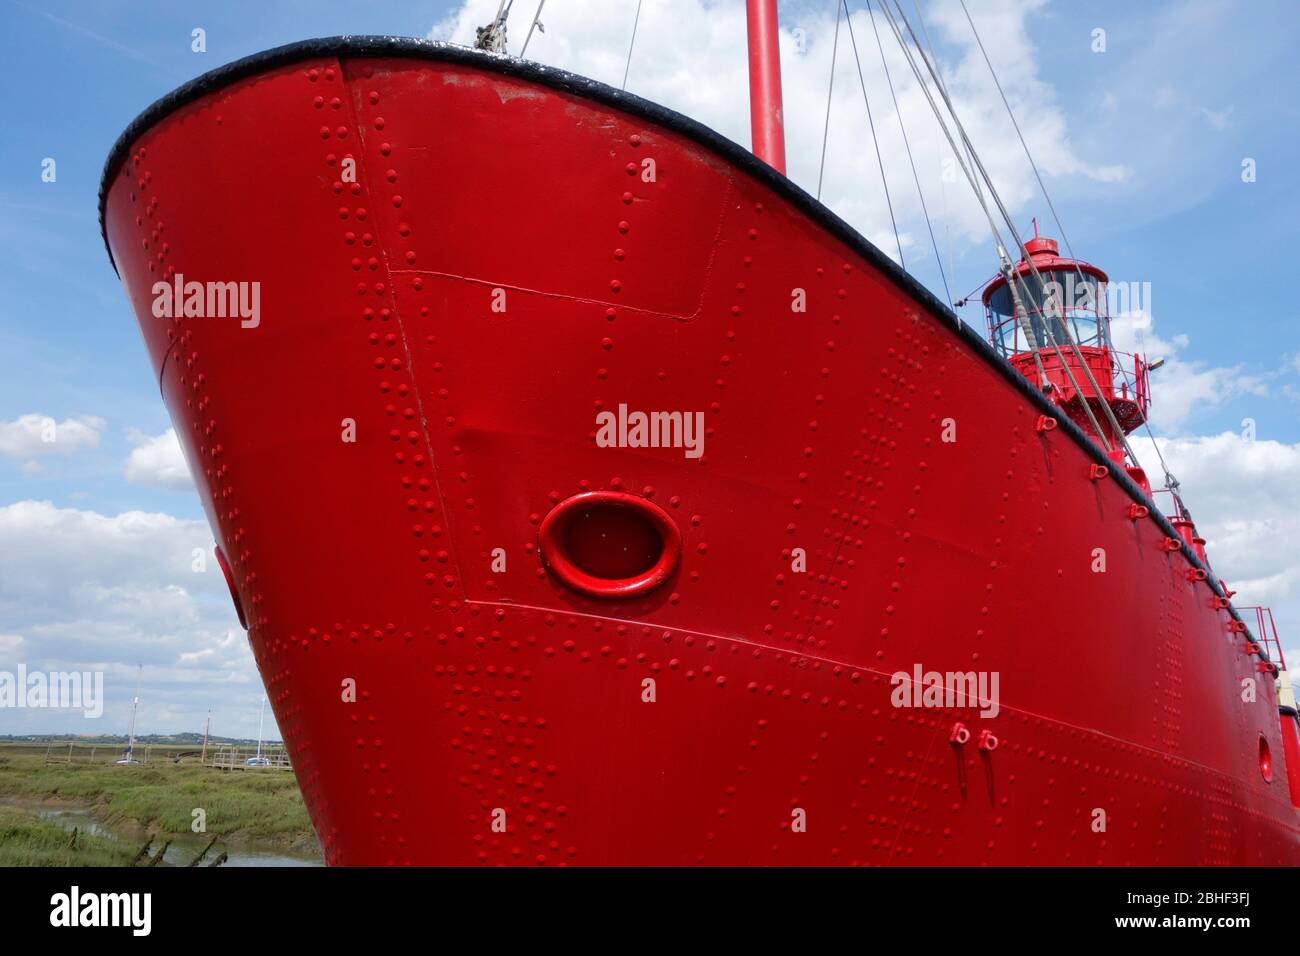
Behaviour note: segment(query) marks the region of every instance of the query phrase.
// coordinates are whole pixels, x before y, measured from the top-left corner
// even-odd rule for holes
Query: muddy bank
[[[226,854],[225,866],[294,867],[322,866],[323,860],[314,840],[261,840],[235,834],[224,836],[206,833],[169,833],[156,826],[143,826],[136,822],[108,812],[108,805],[76,800],[54,795],[39,799],[0,797],[0,806],[21,810],[37,819],[58,825],[65,830],[120,843],[138,850],[148,844],[151,857],[168,844],[160,865],[186,867],[212,844],[198,865],[205,865]]]

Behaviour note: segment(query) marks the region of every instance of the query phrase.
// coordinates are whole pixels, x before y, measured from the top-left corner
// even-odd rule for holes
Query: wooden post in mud
[[[47,750],[43,761],[43,765],[47,765],[49,761],[49,758],[52,747],[52,740],[47,743]]]
[[[152,837],[150,837],[136,855],[132,861],[131,866],[137,866],[148,854],[152,844]]]
[[[207,846],[190,862],[187,865],[187,867],[197,867],[198,865],[217,841],[218,837],[214,835]]]

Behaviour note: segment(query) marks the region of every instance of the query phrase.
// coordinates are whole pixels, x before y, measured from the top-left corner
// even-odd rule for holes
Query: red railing
[[[1149,365],[1142,355],[1120,351],[1108,343],[1099,346],[1095,338],[1077,343],[1104,394],[1133,402],[1139,410],[1142,420],[1146,419],[1151,403],[1149,384]],[[1033,347],[1026,341],[1022,343],[1023,331],[1017,318],[1009,315],[995,322],[993,312],[986,311],[990,340],[996,350],[1023,371],[1028,367],[1028,361],[1016,361],[1021,356],[1029,356],[1036,351],[1049,376],[1061,363],[1055,353],[1055,349]],[[1077,359],[1067,341],[1058,344],[1072,369],[1077,368]],[[1131,359],[1133,372],[1131,389],[1128,373],[1124,368],[1123,359]],[[1063,375],[1061,381],[1054,383],[1062,388],[1066,387]]]
[[[1134,377],[1133,381],[1134,387],[1132,396],[1130,395],[1128,378],[1125,374],[1120,376],[1119,397],[1126,399],[1131,398],[1137,405],[1141,412],[1142,417],[1145,421],[1151,402],[1149,384],[1149,366],[1142,355],[1113,350],[1113,355],[1130,357],[1133,361]],[[1118,373],[1121,368],[1118,358],[1115,362],[1115,369]]]
[[[1271,608],[1260,606],[1245,606],[1237,609],[1246,617],[1246,612],[1255,611],[1256,625],[1254,630],[1257,641],[1264,649],[1268,656],[1280,669],[1285,671],[1286,667],[1281,644]]]

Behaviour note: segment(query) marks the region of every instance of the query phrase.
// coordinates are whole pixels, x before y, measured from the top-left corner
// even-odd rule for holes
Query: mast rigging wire
[[[637,5],[632,33],[627,55],[622,83],[620,89],[626,90],[628,75],[638,27],[642,0],[638,0]]]
[[[522,48],[519,54],[520,59],[525,55],[527,47],[535,28],[541,28],[542,32],[546,32],[540,23],[540,16],[546,0],[540,0],[534,17],[531,23]]]
[[[840,20],[840,15],[842,11],[840,0],[835,0],[835,7],[836,15],[832,55],[823,138],[819,168],[819,173],[816,197],[820,202],[821,196],[828,139],[829,126],[838,43],[838,36]]]
[[[844,8],[846,22],[848,27],[858,75],[870,126],[888,208],[899,254],[900,266],[906,268],[896,220],[894,213],[881,153],[867,93],[851,19],[847,6],[847,0],[840,0]]]
[[[931,73],[955,125],[971,153],[974,167],[978,170],[1009,232],[1015,240],[1023,259],[1038,282],[1044,306],[1054,301],[1042,277],[979,156],[971,143],[933,64],[926,60],[927,67]],[[1046,321],[1043,326],[1049,341],[1061,362],[1061,367],[1075,392],[1080,398],[1080,404],[1103,447],[1109,452],[1111,444],[1099,424],[1089,404],[1084,398],[1073,373],[1056,340],[1051,321]],[[1071,348],[1095,394],[1100,395],[1101,391],[1089,367],[1063,321],[1062,329]],[[1101,405],[1127,454],[1136,461],[1122,429],[1108,403],[1101,401]],[[919,50],[921,45],[899,2],[895,0],[897,12]],[[1026,285],[1017,268],[1012,268],[1010,274]],[[888,10],[883,0],[881,8]],[[898,38],[902,44],[901,31]]]
[[[915,77],[943,133],[954,153],[954,157],[972,186],[978,203],[985,216],[994,239],[1000,265],[1000,270],[1006,279],[1010,293],[1016,302],[1015,313],[1024,326],[1023,330],[1027,341],[1032,341],[1031,331],[1028,325],[1028,314],[1021,308],[1019,294],[1015,287],[1017,277],[995,222],[980,190],[976,186],[975,176],[958,147],[948,125],[931,94],[910,47],[903,38],[899,27],[887,5],[882,0],[881,7],[887,22]],[[1045,389],[1049,384],[1038,350],[1032,350],[1040,387]]]
[[[1087,282],[1060,218],[1047,190],[1046,186],[1007,98],[996,71],[986,50],[964,0],[959,0],[966,18],[1014,128],[1068,253],[1082,282]],[[1159,460],[1168,488],[1176,493],[1179,483],[1170,471],[1156,442],[1146,415],[1143,414],[1143,425]],[[1125,385],[1129,384],[1127,371],[1121,363],[1117,363]],[[1126,449],[1133,454],[1126,441]],[[1136,382],[1134,382],[1134,392],[1136,395]]]
[[[475,48],[497,53],[506,53],[506,22],[513,4],[513,0],[501,0],[497,14],[491,23],[476,30]]]
[[[946,86],[943,82],[942,73],[938,66],[938,61],[931,38],[928,32],[920,0],[913,0],[913,5],[917,15],[925,42],[924,50],[918,45],[918,50],[925,59],[928,50],[928,59],[927,68],[931,63],[935,66],[931,72],[935,75],[937,83],[946,93]],[[972,161],[971,153],[973,148],[968,140],[965,144],[968,161]],[[981,188],[977,180],[972,184],[977,193],[981,193]],[[901,5],[898,9],[902,12]],[[887,0],[881,0],[882,4]]]
[[[993,184],[991,179],[977,153],[973,155],[974,161],[988,187],[990,194],[996,203],[1009,231],[1015,239],[1024,260],[1038,282],[1042,298],[1043,305],[1049,320],[1055,316],[1053,308],[1058,309],[1062,327],[1069,345],[1095,395],[1100,397],[1102,393],[1089,365],[1084,359],[1082,353],[1064,321],[1064,310],[1061,304],[1056,302],[1056,297],[1048,292],[1047,286],[1040,273]],[[1129,445],[1125,434],[1108,402],[1101,400],[1100,404],[1110,425],[1128,457],[1136,464],[1137,458]],[[963,139],[967,144],[968,148],[973,149],[961,123],[945,90],[941,87],[940,92],[953,118],[954,122],[962,132]],[[1062,370],[1066,372],[1076,393],[1080,392],[1071,370],[1062,358]],[[916,37],[907,18],[897,0],[895,4],[914,41]],[[1081,404],[1088,413],[1089,421],[1096,426],[1095,418],[1086,400],[1080,395]],[[1050,320],[1043,324],[1055,348],[1055,337]],[[1110,444],[1097,428],[1098,434],[1105,446],[1110,450]],[[1004,104],[1010,113],[1010,108],[1003,95]],[[995,82],[1001,91],[1001,86],[994,74]],[[986,62],[992,67],[986,56]],[[936,84],[940,82],[936,77]]]
[[[870,19],[897,117],[925,219],[943,284],[947,301],[952,304],[951,294],[929,214],[928,209],[915,164],[901,109],[895,91],[880,37],[873,10],[871,0],[866,0],[868,15]]]

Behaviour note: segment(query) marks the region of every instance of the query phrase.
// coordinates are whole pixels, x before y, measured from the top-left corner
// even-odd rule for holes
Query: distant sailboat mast
[[[133,702],[128,734],[128,744],[122,759],[118,763],[131,763],[136,762],[133,757],[134,737],[142,679],[142,664],[138,665],[137,686]]]
[[[262,743],[264,724],[265,711],[267,698],[263,696],[260,716],[259,717],[257,748],[255,756],[248,758],[245,762],[245,766],[254,766],[261,767],[270,765],[270,761],[262,755]]]
[[[261,754],[263,731],[266,697],[264,696],[262,702],[260,714],[256,757],[260,760]]]

